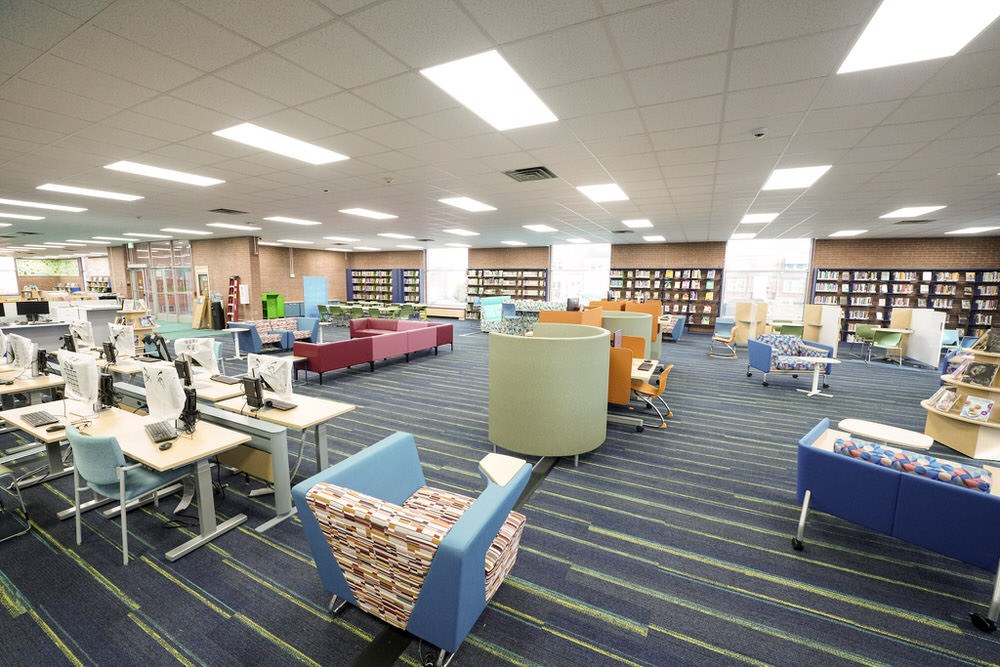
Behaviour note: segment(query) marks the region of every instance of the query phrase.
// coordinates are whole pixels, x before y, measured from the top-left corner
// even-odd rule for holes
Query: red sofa
[[[305,367],[307,379],[310,371],[320,374],[320,385],[326,372],[365,363],[374,371],[376,360],[402,355],[409,361],[409,353],[434,348],[436,355],[439,345],[449,344],[453,347],[453,329],[451,324],[441,324],[412,321],[385,320],[377,318],[359,318],[351,321],[351,338],[347,340],[323,343],[294,342],[293,355],[306,357]]]

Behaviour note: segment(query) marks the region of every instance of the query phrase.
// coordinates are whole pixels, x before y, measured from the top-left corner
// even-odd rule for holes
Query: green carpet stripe
[[[284,641],[276,635],[242,614],[238,614],[233,618],[240,623],[248,627],[255,633],[268,641],[283,651],[289,658],[294,659],[297,663],[311,666],[312,667],[322,667],[322,664],[310,658],[293,646]]]
[[[35,623],[51,641],[70,664],[81,667],[85,664],[73,653],[67,644],[41,617],[33,608],[27,612]]]
[[[234,610],[221,603],[218,599],[204,591],[168,571],[146,555],[141,557],[141,561],[165,579],[182,590],[186,594],[196,600],[216,614],[225,619],[232,618]]]
[[[675,632],[659,626],[651,625],[650,630],[664,634],[672,638],[691,644],[708,651],[737,661],[743,664],[752,665],[756,667],[769,667],[769,663],[763,662],[739,653],[716,646],[690,636]]]
[[[186,667],[193,667],[197,664],[191,660],[177,649],[173,638],[165,639],[159,630],[153,627],[143,619],[139,618],[136,614],[130,613],[128,618],[158,644],[175,660]]]
[[[557,592],[551,589],[525,581],[509,574],[505,584],[530,593],[541,598],[558,604],[572,610],[599,620],[616,628],[627,631],[640,636],[645,636],[648,628],[643,624],[616,614],[612,614],[599,609],[580,600]]]
[[[235,563],[231,559],[226,559],[224,563],[242,575],[252,580],[272,593],[284,599],[303,610],[308,612],[328,622],[332,621],[331,615],[324,609],[319,608],[315,605],[303,600],[299,597],[291,594],[275,583],[256,573],[252,572],[246,568]]]
[[[470,634],[465,641],[466,644],[477,647],[482,651],[492,656],[499,658],[516,667],[545,667],[540,663],[529,660],[522,656],[510,650],[496,644],[483,640],[474,634]]]

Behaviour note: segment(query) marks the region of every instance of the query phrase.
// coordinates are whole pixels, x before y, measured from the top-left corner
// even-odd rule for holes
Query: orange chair
[[[669,406],[664,400],[662,396],[667,386],[667,378],[673,366],[672,364],[664,368],[659,377],[658,384],[654,385],[640,380],[633,380],[631,388],[633,393],[649,407],[653,408],[661,420],[660,428],[666,428],[665,417],[673,416]],[[662,404],[667,412],[665,416],[653,402],[653,399],[658,399]]]

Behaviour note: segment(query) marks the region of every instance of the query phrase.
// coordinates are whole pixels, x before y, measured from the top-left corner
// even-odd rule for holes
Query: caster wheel
[[[767,381],[763,381],[765,382],[762,382],[762,385],[766,387],[768,386],[768,382]]]
[[[791,540],[793,548],[797,551],[804,551],[804,545],[802,541],[794,537]]]
[[[752,375],[752,373],[750,372],[748,372],[746,373],[747,377],[751,377]]]
[[[793,374],[792,377],[793,379],[797,379],[798,378],[798,374]]]
[[[636,432],[638,432],[640,433],[644,431],[644,427],[642,426],[636,426]]]
[[[985,615],[980,612],[970,613],[971,619],[975,627],[981,631],[990,633],[995,631],[997,627],[996,622],[990,619]]]

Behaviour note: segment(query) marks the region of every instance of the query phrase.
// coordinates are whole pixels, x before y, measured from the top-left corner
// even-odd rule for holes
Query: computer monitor
[[[567,301],[566,311],[579,311],[580,309],[579,302],[579,298],[568,298]]]
[[[48,374],[48,354],[46,350],[38,347],[36,353],[35,372],[35,376],[43,376]]]
[[[79,401],[89,406],[97,406],[99,399],[99,377],[96,360],[88,355],[60,350],[56,353],[64,383],[64,396],[68,399]]]
[[[16,304],[17,315],[25,316],[29,322],[37,322],[39,315],[46,315],[50,313],[48,301],[18,301]]]
[[[178,357],[187,358],[214,375],[219,373],[219,365],[215,350],[215,340],[211,337],[203,337],[199,338],[179,338],[174,341],[174,352]]]
[[[117,393],[114,388],[114,379],[111,373],[104,371],[100,371],[98,385],[98,400],[102,409],[113,407],[118,404],[118,398]]]
[[[621,348],[623,341],[623,329],[618,329],[613,332],[611,338],[611,348]]]
[[[108,323],[110,341],[114,347],[116,359],[120,362],[126,359],[135,357],[135,348],[136,344],[135,340],[134,327],[130,325],[112,324]]]
[[[10,364],[15,368],[22,371],[29,370],[36,364],[37,354],[37,345],[27,338],[16,334],[8,334],[7,341],[11,357]]]
[[[76,342],[71,332],[60,336],[60,340],[62,341],[62,349],[71,352],[77,352]]]
[[[263,381],[259,378],[244,376],[242,380],[245,397],[248,406],[252,409],[259,409],[264,406],[263,391]]]
[[[117,360],[114,346],[111,342],[107,342],[102,343],[102,346],[104,358],[108,364],[116,364]]]
[[[146,389],[146,401],[149,414],[159,420],[174,420],[178,419],[185,405],[185,392],[176,370],[173,366],[148,365],[144,364],[142,368],[143,381]]]
[[[289,400],[292,396],[292,379],[293,363],[291,359],[286,357],[272,357],[251,353],[247,357],[247,376],[261,379],[269,390],[275,393],[283,400]]]
[[[180,423],[179,427],[189,434],[194,431],[196,423],[200,416],[197,406],[197,397],[196,390],[192,387],[184,387],[185,400],[179,418]]]
[[[168,362],[173,360],[165,340],[162,335],[154,333],[145,335],[142,341],[145,345],[153,345],[156,350],[156,355],[161,359]]]
[[[93,326],[91,322],[87,321],[71,321],[69,324],[69,331],[73,338],[78,348],[91,348],[95,347],[93,332]]]
[[[174,366],[180,379],[185,387],[190,387],[193,383],[193,374],[191,360],[184,358],[177,358],[174,362]]]

